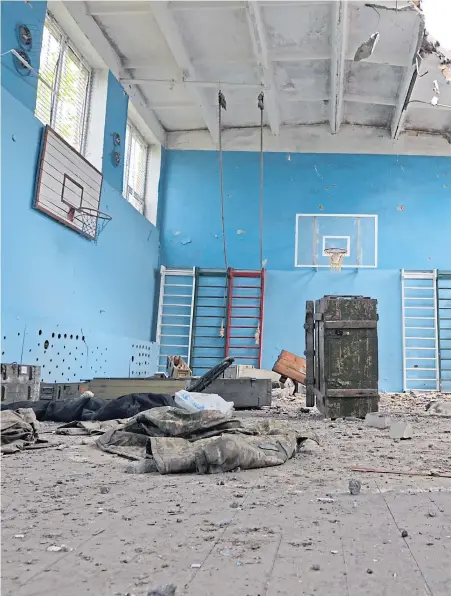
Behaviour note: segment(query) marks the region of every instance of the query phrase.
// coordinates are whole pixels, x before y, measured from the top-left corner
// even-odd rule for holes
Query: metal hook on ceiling
[[[423,59],[417,51],[416,57],[415,55],[415,60],[417,76],[420,78],[421,78],[427,75],[429,71],[426,71],[422,74],[419,73],[421,63]]]

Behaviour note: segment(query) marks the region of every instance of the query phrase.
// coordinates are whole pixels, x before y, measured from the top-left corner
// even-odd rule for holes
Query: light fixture
[[[373,53],[380,36],[378,29],[380,20],[380,14],[378,10],[372,5],[367,6],[371,8],[377,13],[378,17],[378,21],[376,27],[376,31],[370,36],[368,40],[361,44],[357,50],[354,57],[354,61],[361,61],[366,59],[370,57]]]
[[[367,41],[361,44],[357,50],[354,57],[354,61],[361,61],[366,59],[370,57],[374,51],[376,45],[378,41],[380,36],[379,32],[374,32]]]

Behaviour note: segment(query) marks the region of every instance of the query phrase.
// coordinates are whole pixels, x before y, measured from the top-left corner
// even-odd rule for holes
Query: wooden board
[[[221,396],[225,401],[233,401],[236,408],[258,408],[271,405],[271,395],[272,383],[270,379],[254,379],[244,378],[242,379],[217,379],[205,389],[204,393],[215,393]],[[170,395],[185,388],[190,381],[182,379],[136,379],[119,378],[115,379],[95,379],[83,385],[97,396],[105,399],[112,399],[132,393],[161,393]]]
[[[173,394],[177,391],[184,389],[186,384],[186,379],[127,379],[129,378],[103,379],[97,378],[88,383],[88,389],[94,393],[96,397],[100,397],[104,399],[114,399],[121,396],[133,393],[148,393]]]
[[[81,154],[76,151],[50,127],[46,126],[42,142],[34,207],[74,230],[92,239],[95,238],[95,232],[86,230],[77,216],[77,209],[85,207],[97,210],[99,209],[103,177],[101,173],[88,162]]]
[[[305,359],[285,350],[282,350],[276,362],[273,367],[274,372],[298,382],[304,385],[306,376],[306,363]]]

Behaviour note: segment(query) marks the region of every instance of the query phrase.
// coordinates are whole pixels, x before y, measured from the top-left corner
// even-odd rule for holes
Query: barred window
[[[146,185],[149,151],[149,146],[132,123],[128,120],[127,124],[125,146],[125,157],[124,174],[123,195],[140,213],[144,214],[145,210],[145,203]]]
[[[82,154],[84,150],[85,136],[87,126],[87,119],[92,71],[50,14],[47,13],[43,34],[35,115],[42,122],[49,125],[59,134],[74,148]]]

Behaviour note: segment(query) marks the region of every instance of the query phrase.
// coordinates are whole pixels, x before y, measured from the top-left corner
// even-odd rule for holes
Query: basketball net
[[[342,268],[342,263],[343,259],[346,254],[346,249],[342,248],[329,248],[324,250],[324,252],[329,258],[330,270],[336,272],[340,272]]]

